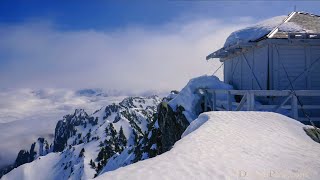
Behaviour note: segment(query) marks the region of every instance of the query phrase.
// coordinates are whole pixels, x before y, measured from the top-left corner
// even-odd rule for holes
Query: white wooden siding
[[[312,64],[314,65],[311,68],[311,72],[310,70],[309,77],[312,91],[313,90],[320,90],[320,59],[319,61],[320,55],[320,46],[311,46],[310,49],[310,53],[311,53],[310,57],[311,61],[311,65]]]
[[[320,59],[316,64],[312,64],[320,58],[320,46],[286,44],[277,45],[273,44],[271,45],[266,45],[262,47],[252,49],[252,50],[226,60],[224,68],[225,82],[233,85],[235,89],[247,90],[249,89],[260,90],[264,90],[268,89],[268,77],[270,80],[269,89],[280,90],[286,90],[291,89],[290,80],[293,84],[295,90],[320,90]],[[311,71],[308,74],[307,70],[312,65]],[[288,79],[286,72],[287,71],[290,81]],[[284,71],[283,65],[286,69]],[[258,80],[258,84],[256,80]]]
[[[232,69],[233,69],[231,73],[232,77],[232,84],[234,87],[234,88],[238,89],[242,89],[242,87],[241,80],[242,80],[241,76],[242,74],[241,70],[242,62],[241,64],[241,59],[238,55],[237,57],[235,57],[231,59],[232,63]]]
[[[249,90],[254,89],[259,90],[263,89],[267,89],[268,67],[268,46],[257,48],[239,55],[235,57],[229,59],[225,61],[224,73],[225,75],[225,82],[233,85],[237,89],[245,89]]]
[[[253,88],[251,89],[257,90],[263,90],[267,90],[268,76],[268,46],[263,46],[265,47],[258,48],[254,50],[254,56],[253,67],[254,73],[257,78],[259,82],[259,84],[259,85],[257,83],[254,79],[253,84]],[[260,88],[259,86],[260,85],[261,87],[261,89]]]
[[[232,76],[231,78],[232,66],[233,62],[230,60],[226,60],[228,61],[224,61],[224,82],[230,84],[232,83]]]
[[[284,90],[291,89],[290,80],[295,90],[300,90],[307,89],[307,77],[305,76],[301,76],[307,67],[306,56],[306,51],[304,46],[297,46],[281,45],[277,45],[279,46],[274,46],[275,50],[273,50],[275,63],[274,61],[274,68],[273,72],[276,78],[274,78],[275,88],[279,90]],[[288,78],[289,75],[289,80]]]
[[[252,85],[253,77],[251,68],[253,68],[253,51],[250,51],[245,53],[240,56],[241,66],[241,89],[245,89],[248,90],[252,89]]]

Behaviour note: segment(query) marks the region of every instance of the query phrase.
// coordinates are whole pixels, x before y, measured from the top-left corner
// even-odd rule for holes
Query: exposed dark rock
[[[143,160],[143,153],[144,153],[148,154],[149,158],[150,158],[154,157],[163,153],[162,148],[162,144],[161,140],[162,134],[159,128],[158,127],[158,121],[153,121],[148,128],[148,134],[145,134],[142,140],[136,140],[137,144],[134,149],[135,159],[131,162],[133,163]]]
[[[55,129],[55,134],[53,150],[55,152],[59,152],[63,151],[67,144],[67,142],[68,138],[76,134],[76,131],[75,126],[77,126],[81,125],[85,126],[87,120],[91,125],[96,125],[98,120],[88,116],[88,114],[82,109],[76,109],[74,114],[72,114],[64,116],[63,120],[58,121],[58,122]]]
[[[158,107],[158,121],[160,130],[162,135],[161,138],[162,147],[161,152],[165,152],[171,149],[175,142],[181,139],[181,136],[186,129],[189,125],[190,124],[186,118],[183,114],[184,108],[181,106],[177,107],[176,113],[166,102],[162,102]]]
[[[0,169],[0,178],[4,175],[8,173],[15,168],[15,165],[11,165],[4,167]]]
[[[313,128],[304,128],[304,130],[308,136],[316,142],[320,143],[320,132],[319,128],[316,129],[312,127]]]
[[[20,150],[18,154],[14,164],[7,166],[1,169],[0,170],[0,178],[4,175],[8,173],[15,168],[21,165],[31,162],[35,159],[36,154],[35,149],[35,144],[37,143],[33,143],[31,146],[29,151],[25,150]]]

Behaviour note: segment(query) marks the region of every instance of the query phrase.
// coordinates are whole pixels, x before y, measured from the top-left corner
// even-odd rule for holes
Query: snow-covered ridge
[[[241,178],[254,180],[267,178],[278,179],[306,179],[315,180],[320,178],[320,161],[316,160],[320,158],[320,145],[307,136],[303,129],[304,125],[290,118],[279,114],[266,112],[209,112],[200,115],[199,118],[191,123],[182,139],[176,143],[172,150],[159,156],[110,172],[101,175],[96,179],[117,179],[121,180],[130,179],[237,179]]]

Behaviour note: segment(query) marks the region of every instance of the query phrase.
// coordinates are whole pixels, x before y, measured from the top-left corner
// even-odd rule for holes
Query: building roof
[[[286,16],[279,16],[271,18],[256,24],[253,26],[249,27],[233,32],[226,40],[224,47],[212,53],[206,57],[207,60],[213,58],[224,58],[231,54],[242,51],[244,49],[253,47],[256,43],[265,39],[320,39],[320,16],[314,14],[303,12],[293,12]]]

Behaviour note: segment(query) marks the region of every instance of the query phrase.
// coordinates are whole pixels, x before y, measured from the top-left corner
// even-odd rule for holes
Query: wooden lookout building
[[[248,110],[254,110],[263,108],[270,108],[276,111],[282,108],[284,109],[291,110],[291,116],[296,119],[302,120],[305,116],[307,111],[308,116],[320,116],[320,16],[314,14],[302,12],[293,12],[286,16],[281,16],[272,18],[255,25],[232,33],[226,40],[224,47],[208,55],[206,59],[218,58],[224,65],[224,82],[232,85],[236,90],[227,93],[243,97],[240,102],[235,102],[239,107],[234,108],[230,102],[221,107],[227,110],[239,110],[243,109],[239,105],[246,106]],[[215,90],[214,93],[222,93]],[[257,105],[255,101],[262,103]],[[214,110],[217,102],[214,102]]]

